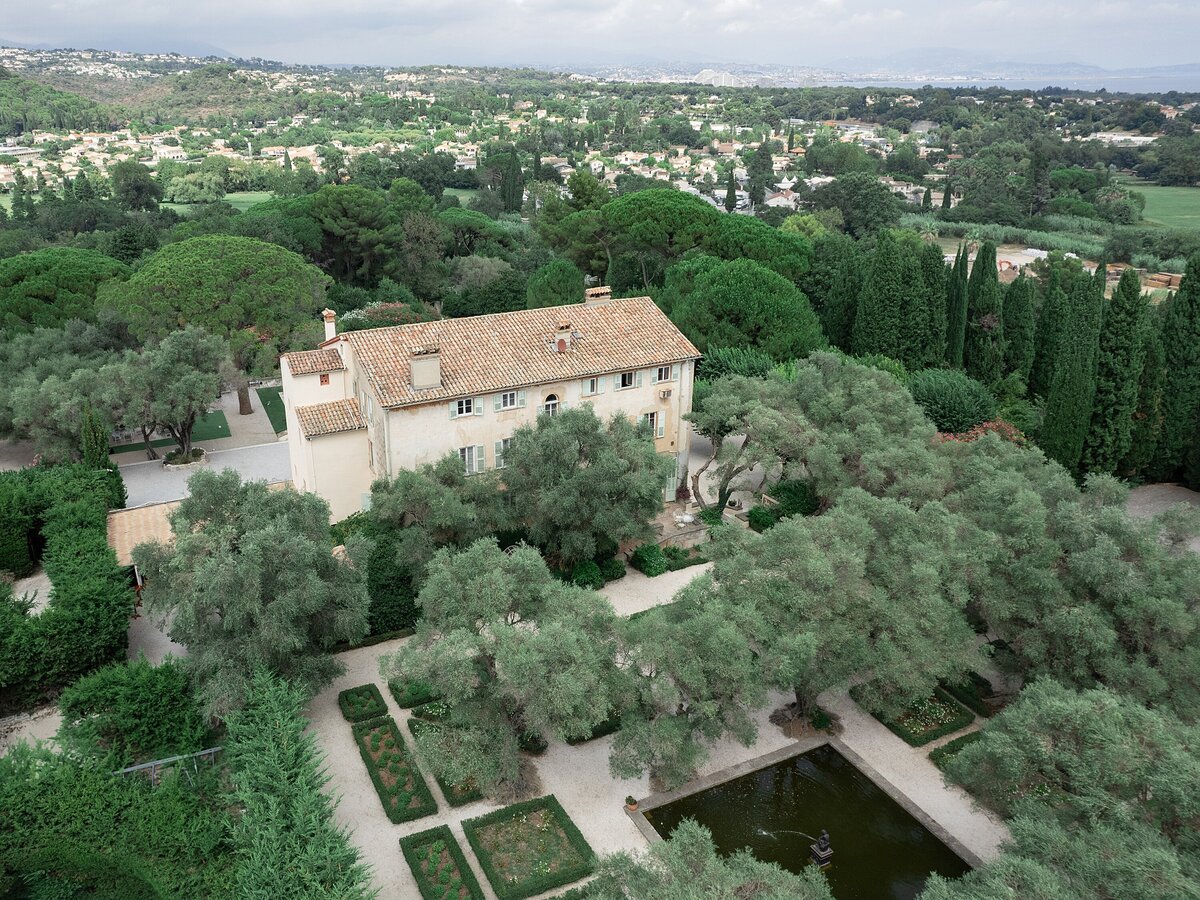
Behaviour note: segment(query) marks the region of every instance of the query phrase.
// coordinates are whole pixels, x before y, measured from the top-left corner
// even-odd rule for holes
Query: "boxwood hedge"
[[[394,823],[402,823],[435,813],[437,805],[402,737],[398,728],[389,715],[356,723],[352,730],[362,758],[388,817]],[[372,751],[383,749],[388,757],[377,762],[372,756]],[[389,786],[384,780],[380,769],[386,769],[395,783]],[[391,747],[384,746],[384,736],[391,738]],[[411,791],[406,787],[410,773],[412,784]],[[379,736],[378,746],[372,741],[375,735]]]
[[[401,850],[414,876],[423,900],[444,900],[448,897],[457,900],[461,895],[461,888],[466,888],[471,900],[483,900],[484,894],[462,851],[447,825],[440,826],[400,838],[399,842]],[[452,865],[439,867],[435,875],[428,872],[423,865],[434,855],[440,857],[442,849],[446,851]]]
[[[357,722],[380,717],[387,714],[387,708],[378,688],[373,682],[341,691],[338,696],[338,703],[344,717],[351,722]]]

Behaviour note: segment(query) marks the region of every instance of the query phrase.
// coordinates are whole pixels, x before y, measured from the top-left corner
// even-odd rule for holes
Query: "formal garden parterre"
[[[461,849],[447,825],[441,825],[434,828],[401,838],[399,842],[403,854],[412,872],[423,900],[483,900],[484,894]]]
[[[357,723],[352,728],[361,756],[389,819],[394,823],[407,822],[437,812],[436,803],[406,745],[394,720],[389,715]]]

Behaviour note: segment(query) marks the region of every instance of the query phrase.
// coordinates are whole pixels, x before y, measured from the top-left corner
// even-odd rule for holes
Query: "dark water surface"
[[[664,838],[685,818],[693,818],[710,830],[719,851],[725,855],[747,846],[759,859],[775,862],[795,873],[810,863],[809,838],[789,831],[817,835],[826,828],[834,851],[833,863],[825,872],[836,900],[875,900],[882,897],[909,900],[920,893],[930,872],[956,878],[970,869],[960,858],[831,746],[823,745],[808,752],[649,811],[644,815]]]

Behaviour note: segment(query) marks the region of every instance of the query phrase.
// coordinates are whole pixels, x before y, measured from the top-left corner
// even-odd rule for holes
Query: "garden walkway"
[[[120,472],[125,482],[128,496],[127,507],[134,507],[177,500],[187,497],[187,483],[197,467],[165,468],[160,461],[143,460],[120,465]],[[275,442],[258,445],[211,452],[208,456],[207,468],[214,470],[233,469],[239,472],[243,480],[264,480],[270,482],[291,481],[287,442]]]
[[[379,658],[403,645],[403,639],[339,654],[348,671],[314,699],[308,712],[330,775],[330,791],[341,799],[336,816],[373,870],[380,900],[418,897],[416,884],[398,847],[398,838],[445,823],[452,829],[488,898],[494,897],[466,841],[460,822],[497,808],[486,800],[451,809],[443,800],[435,782],[425,773],[427,783],[440,804],[437,814],[397,826],[389,822],[360,757],[348,723],[340,712],[336,694],[347,688],[374,681],[409,745],[408,711],[398,708],[379,672]],[[844,743],[979,858],[994,859],[1008,834],[1004,823],[974,806],[966,792],[945,785],[940,772],[927,758],[929,747],[911,748],[853,702],[843,690],[821,696],[821,704],[842,718]],[[597,854],[645,850],[647,843],[622,807],[625,795],[649,796],[648,778],[616,779],[607,771],[611,736],[573,747],[555,742],[536,762],[543,794],[554,793]],[[676,591],[708,567],[693,567],[650,579],[634,571],[601,590],[624,616],[671,600]],[[696,776],[703,777],[797,743],[768,722],[769,712],[791,698],[780,693],[753,715],[758,725],[758,741],[748,749],[731,740],[718,742]]]

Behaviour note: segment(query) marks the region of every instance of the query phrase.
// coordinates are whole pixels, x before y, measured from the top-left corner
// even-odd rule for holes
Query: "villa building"
[[[326,337],[317,350],[285,353],[281,366],[292,478],[296,487],[326,498],[335,522],[369,505],[371,482],[458,453],[468,474],[504,466],[504,448],[514,431],[544,413],[552,415],[567,407],[587,403],[603,420],[619,414],[647,424],[659,452],[676,458],[676,478],[663,488],[672,496],[687,463],[690,429],[683,417],[691,409],[694,367],[700,353],[649,298],[612,299],[608,288],[591,288],[584,303],[349,332],[337,335],[334,311],[324,311]]]

